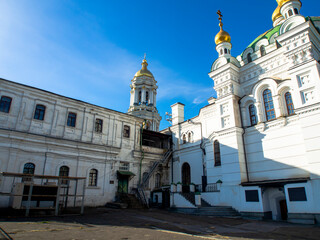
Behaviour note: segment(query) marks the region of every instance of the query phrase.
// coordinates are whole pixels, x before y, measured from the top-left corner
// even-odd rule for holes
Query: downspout
[[[240,115],[241,125],[243,130],[242,137],[243,144],[244,156],[246,171],[247,182],[250,182],[248,168],[247,158],[245,142],[245,137],[244,139],[245,131],[246,130],[243,123],[243,121],[241,107],[241,102],[242,98],[238,100]]]
[[[171,183],[173,183],[173,153],[172,153],[171,168]],[[169,126],[169,129],[168,127],[169,131],[171,134],[170,149],[170,150],[174,151],[173,150],[172,146],[173,144],[172,138],[173,140],[172,132]]]

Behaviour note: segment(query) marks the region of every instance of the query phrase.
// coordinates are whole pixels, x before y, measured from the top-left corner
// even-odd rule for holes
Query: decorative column
[[[154,102],[154,91],[153,93],[154,89],[153,89],[148,93],[150,93],[150,97],[149,95],[150,100],[150,104],[153,104]]]
[[[139,89],[134,88],[134,103],[138,104],[138,95]]]
[[[263,116],[261,104],[260,102],[257,102],[254,104],[256,109],[257,123],[263,122]],[[264,107],[263,108],[264,110]]]
[[[133,106],[134,105],[135,99],[134,91],[133,88],[130,92],[130,106]]]
[[[153,96],[153,104],[155,108],[156,106],[156,95],[157,95],[156,91],[154,91]]]
[[[245,107],[241,107],[241,112],[242,118],[243,122],[242,120],[244,126],[250,126],[250,124],[247,117],[248,115],[246,110],[248,109]]]
[[[281,117],[282,115],[279,102],[280,96],[278,95],[274,96],[273,97],[274,108],[275,110],[276,118]]]

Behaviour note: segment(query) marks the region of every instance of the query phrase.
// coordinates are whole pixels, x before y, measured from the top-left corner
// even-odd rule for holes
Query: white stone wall
[[[58,95],[12,82],[0,79],[0,96],[10,96],[12,101],[9,113],[0,112],[0,172],[22,173],[25,162],[31,162],[35,164],[35,174],[58,176],[60,167],[65,165],[69,167],[69,177],[86,177],[86,190],[85,205],[90,206],[103,206],[106,202],[114,200],[118,185],[117,174],[121,162],[129,162],[129,170],[136,175],[129,182],[129,190],[138,183],[141,154],[140,149],[140,126],[144,120],[134,116],[122,113]],[[149,170],[151,163],[160,159],[163,152],[156,149],[145,149],[146,153],[151,153],[142,162],[142,173]],[[45,105],[46,109],[43,121],[34,119],[34,112],[37,104]],[[88,186],[89,171],[94,168],[98,170],[98,177],[97,186],[92,187]],[[0,184],[1,192],[10,192],[13,183],[11,178],[3,178]],[[67,127],[67,120],[68,112],[73,112],[77,114],[76,127]],[[95,132],[95,118],[103,119],[102,133]],[[130,138],[123,137],[123,129],[124,125],[130,126]],[[10,200],[6,197],[2,197],[0,208],[8,206]],[[81,204],[81,199],[77,199],[77,204]],[[69,199],[69,203],[73,203],[73,199]],[[21,178],[14,180],[21,182]]]

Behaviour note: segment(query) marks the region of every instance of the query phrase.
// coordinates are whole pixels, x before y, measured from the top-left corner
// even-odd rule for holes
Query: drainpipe
[[[171,168],[171,181],[170,186],[171,184],[172,182],[173,184],[173,171],[174,173],[173,168],[173,153],[172,153]],[[169,128],[169,131],[171,134],[170,149],[171,150],[173,151],[172,144],[173,146],[173,140],[172,142],[173,137],[172,136],[172,132],[169,126],[168,130]]]
[[[238,101],[240,114],[241,125],[243,130],[242,137],[243,144],[244,156],[246,171],[247,182],[250,182],[248,168],[247,158],[245,142],[245,137],[244,139],[245,131],[246,130],[243,123],[243,121],[241,107],[241,102],[242,98]]]

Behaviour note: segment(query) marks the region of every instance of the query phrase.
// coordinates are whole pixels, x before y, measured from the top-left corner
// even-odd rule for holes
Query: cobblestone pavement
[[[97,240],[101,239],[138,240],[150,239],[154,240],[161,239],[219,239],[306,239],[320,240],[320,227],[318,226],[292,224],[281,222],[247,220],[236,218],[224,218],[197,216],[193,216],[169,212],[165,210],[152,209],[146,210],[97,208],[95,209],[87,209],[83,216],[42,217],[22,218],[0,218],[0,226],[3,231],[2,235],[8,234],[11,239],[46,239],[44,240],[85,239]],[[0,239],[10,239],[1,236],[0,230]]]

